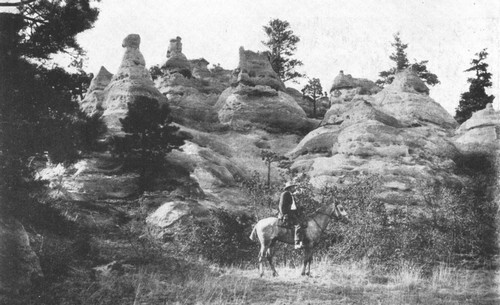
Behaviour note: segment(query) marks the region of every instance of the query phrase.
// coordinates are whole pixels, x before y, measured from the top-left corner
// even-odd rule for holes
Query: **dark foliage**
[[[323,96],[323,89],[321,85],[320,80],[317,78],[311,78],[313,79],[309,79],[308,85],[307,83],[302,90],[303,96],[307,97],[311,98],[309,99],[313,105],[313,116],[315,119],[316,115],[317,103],[316,103],[319,98]]]
[[[177,149],[184,144],[184,138],[181,134],[177,132],[179,128],[171,124],[170,110],[168,105],[160,105],[156,99],[141,96],[128,104],[129,110],[127,116],[120,120],[122,124],[122,128],[126,135],[124,139],[115,139],[122,153],[126,154],[129,160],[137,161],[140,169],[141,177],[141,191],[145,191],[147,182],[146,175],[148,170],[160,167],[164,164],[164,156],[173,149]]]
[[[254,220],[246,215],[238,215],[222,209],[211,210],[207,220],[194,220],[193,226],[181,235],[182,240],[186,241],[189,251],[203,256],[207,260],[223,265],[229,265],[239,263],[250,260],[255,256],[257,245],[248,238],[250,234]]]
[[[392,83],[394,79],[395,74],[409,67],[411,67],[413,71],[415,71],[420,78],[429,85],[433,86],[440,83],[437,76],[427,70],[427,65],[428,61],[426,60],[418,62],[416,61],[411,65],[409,61],[405,50],[408,46],[408,44],[403,43],[400,37],[399,32],[394,35],[394,42],[390,44],[395,48],[395,52],[390,55],[389,58],[396,63],[396,66],[389,69],[390,70],[383,71],[379,73],[380,79],[376,81],[376,84],[382,86]]]
[[[492,103],[495,97],[486,93],[485,89],[492,86],[491,78],[492,74],[487,71],[488,64],[484,62],[488,54],[485,48],[484,50],[476,54],[477,58],[471,61],[471,67],[464,72],[475,72],[475,78],[468,78],[467,82],[470,83],[469,90],[470,91],[462,93],[459,105],[456,109],[455,119],[461,124],[470,118],[474,112],[484,109],[488,103]]]
[[[263,28],[269,40],[261,42],[269,49],[271,56],[271,64],[274,70],[283,82],[303,77],[303,74],[295,71],[295,68],[303,65],[303,63],[299,60],[292,58],[296,50],[296,46],[300,39],[298,36],[296,36],[290,28],[289,22],[278,19],[273,19],[265,26]]]

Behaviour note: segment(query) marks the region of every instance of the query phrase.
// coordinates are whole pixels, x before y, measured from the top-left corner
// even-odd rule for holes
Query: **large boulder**
[[[372,97],[370,101],[374,107],[394,117],[401,123],[406,126],[419,126],[429,124],[429,123],[446,128],[454,128],[458,125],[455,120],[443,107],[428,96],[428,92],[425,85],[412,70],[406,70],[395,75],[393,83],[377,94]]]
[[[377,86],[374,82],[367,79],[359,78],[353,78],[350,74],[346,74],[341,70],[337,76],[336,76],[330,89],[330,100],[332,104],[348,102],[352,100],[356,95],[371,95],[379,92],[381,88]]]
[[[260,127],[265,127],[281,131],[306,131],[311,129],[313,123],[308,119],[304,111],[291,96],[281,91],[277,91],[268,86],[248,86],[240,83],[238,86],[228,88],[222,93],[217,102],[215,108],[218,112],[218,117],[220,122],[235,127],[248,127],[257,125]]]
[[[30,246],[29,237],[22,224],[15,219],[6,215],[0,215],[0,299],[0,303],[5,304],[2,299],[1,295],[15,295],[30,288],[33,283],[32,281],[43,276],[39,260],[35,253]]]
[[[125,53],[123,57],[121,65],[109,84],[104,91],[105,98],[102,104],[103,112],[102,119],[107,128],[104,138],[109,138],[115,136],[124,136],[120,119],[125,117],[128,112],[128,104],[138,97],[145,97],[158,100],[160,105],[167,103],[167,99],[156,89],[149,73],[145,66],[145,60],[139,49],[140,41],[140,36],[136,34],[130,34],[124,40],[122,45],[125,49]]]
[[[455,144],[460,151],[465,154],[482,153],[491,154],[493,155],[500,147],[500,112],[494,110],[492,104],[488,104],[485,109],[473,113],[470,119],[463,123],[457,130],[457,136],[455,139]]]
[[[100,117],[103,112],[102,104],[105,97],[104,93],[104,89],[108,86],[112,79],[113,74],[108,71],[105,67],[101,67],[98,73],[94,77],[91,82],[87,92],[84,98],[80,103],[80,107],[85,114],[90,117]]]
[[[267,52],[254,52],[240,47],[239,52],[239,64],[236,70],[237,76],[237,82],[250,86],[268,86],[276,90],[285,91],[285,86],[271,66],[269,55]]]

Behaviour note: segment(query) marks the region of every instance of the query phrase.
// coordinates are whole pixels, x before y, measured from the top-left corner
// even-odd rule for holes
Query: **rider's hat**
[[[297,184],[290,181],[286,182],[284,187],[283,189],[285,190],[291,187],[296,186],[297,186]]]

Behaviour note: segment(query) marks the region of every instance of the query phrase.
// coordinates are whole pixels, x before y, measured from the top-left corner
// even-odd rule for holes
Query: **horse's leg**
[[[264,243],[261,243],[261,248],[259,254],[259,272],[261,278],[264,274],[264,257],[266,256],[267,248]]]
[[[312,250],[309,255],[308,264],[308,271],[306,273],[307,276],[310,276],[310,270],[313,256],[312,255]]]
[[[310,273],[310,264],[312,257],[311,253],[313,252],[308,248],[306,247],[304,250],[303,262],[303,266],[301,274],[302,276],[311,274]],[[307,274],[306,273],[306,268],[309,267]]]
[[[273,273],[273,276],[278,276],[278,274],[275,268],[272,259],[273,259],[274,251],[273,249],[274,243],[273,241],[269,247],[268,246],[267,254],[267,258],[271,269]]]

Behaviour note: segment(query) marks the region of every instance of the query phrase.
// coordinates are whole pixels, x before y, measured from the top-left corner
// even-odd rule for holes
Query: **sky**
[[[401,39],[408,44],[407,53],[410,61],[429,60],[428,69],[439,77],[441,84],[431,87],[430,96],[453,115],[461,94],[468,90],[467,78],[474,74],[464,72],[475,55],[484,48],[488,49],[489,70],[493,75],[493,88],[488,92],[498,97],[493,104],[496,110],[500,106],[500,1],[494,0],[475,1],[471,0],[348,0],[238,0],[103,0],[95,5],[100,8],[100,16],[93,29],[79,34],[78,41],[87,52],[86,72],[96,73],[102,65],[112,73],[116,72],[121,61],[123,51],[121,44],[124,37],[133,32],[141,36],[141,50],[148,66],[165,62],[169,39],[182,36],[183,52],[189,59],[204,58],[212,64],[219,64],[226,69],[237,68],[239,46],[255,51],[265,51],[261,42],[267,38],[261,26],[276,18],[288,21],[295,34],[300,37],[295,57],[305,64],[298,70],[321,80],[324,90],[328,92],[333,80],[340,70],[357,78],[367,78],[374,81],[378,78],[378,73],[393,66],[388,56],[394,51],[391,43],[396,32],[400,32]],[[299,89],[305,84],[305,80],[300,84],[286,83],[291,87]]]

